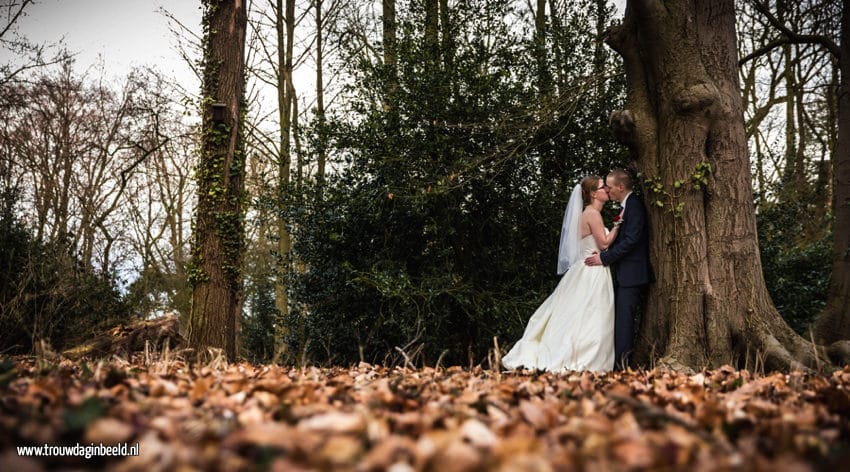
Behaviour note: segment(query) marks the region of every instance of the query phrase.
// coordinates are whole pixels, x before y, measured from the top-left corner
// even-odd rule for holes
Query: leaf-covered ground
[[[163,470],[430,470],[444,472],[464,470],[840,470],[850,462],[850,367],[826,376],[799,373],[759,375],[727,368],[690,375],[659,371],[595,374],[501,373],[478,369],[386,368],[364,364],[350,368],[291,368],[243,365],[189,367],[180,361],[130,364],[119,360],[91,364],[62,361],[57,365],[37,368],[32,361],[21,359],[0,369],[0,463],[3,470],[101,469],[158,471]],[[140,443],[138,457],[71,457],[27,458],[18,456],[16,446],[102,443]]]

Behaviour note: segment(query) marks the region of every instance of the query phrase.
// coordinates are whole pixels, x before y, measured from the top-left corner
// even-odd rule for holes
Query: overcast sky
[[[27,15],[19,22],[19,31],[35,43],[53,43],[63,39],[65,46],[72,52],[77,53],[78,70],[83,70],[97,63],[102,59],[109,77],[118,78],[127,74],[133,66],[150,65],[187,83],[181,84],[186,89],[201,85],[188,83],[197,80],[175,50],[176,39],[169,29],[168,20],[160,11],[164,7],[185,26],[199,32],[202,12],[200,0],[37,0],[26,11]],[[0,62],[9,62],[11,58],[4,57],[8,52],[0,48]],[[613,0],[620,11],[626,0]]]
[[[116,76],[124,75],[135,65],[155,65],[164,72],[192,79],[188,65],[183,64],[175,49],[175,39],[168,27],[168,20],[159,10],[164,7],[188,27],[200,30],[201,14],[201,2],[197,0],[37,0],[37,4],[32,5],[26,9],[27,15],[20,21],[19,31],[34,43],[52,43],[64,38],[64,42],[69,51],[77,53],[78,64],[84,68],[96,63],[101,56],[108,74]],[[1,57],[2,62],[7,62],[8,57]],[[8,51],[0,51],[4,56]]]

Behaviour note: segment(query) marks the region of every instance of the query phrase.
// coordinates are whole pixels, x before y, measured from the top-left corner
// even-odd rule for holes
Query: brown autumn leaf
[[[416,443],[410,437],[393,435],[385,438],[377,442],[373,448],[369,451],[358,465],[356,470],[366,472],[387,470],[394,464],[408,464],[412,465],[423,462],[425,459],[419,451]]]
[[[176,383],[166,379],[158,378],[160,379],[153,379],[153,384],[150,390],[150,395],[153,397],[172,397],[177,396],[180,392],[180,390]]]
[[[392,368],[363,364],[348,368],[295,368],[218,363],[192,367],[179,360],[153,364],[122,360],[97,363],[92,374],[84,375],[76,364],[64,361],[57,371],[40,372],[30,359],[16,359],[17,376],[0,394],[0,429],[0,455],[19,444],[54,443],[71,433],[71,440],[137,438],[144,452],[141,457],[107,459],[107,468],[121,470],[204,470],[216,468],[249,469],[261,459],[273,469],[312,470],[459,470],[465,467],[483,470],[557,470],[606,469],[616,464],[623,469],[708,470],[797,467],[832,468],[850,458],[837,452],[850,435],[850,421],[845,411],[850,384],[850,367],[828,375],[797,372],[761,375],[726,367],[688,375],[659,369],[601,374],[584,372],[550,373],[531,372],[497,373],[478,368]],[[93,397],[102,408],[83,430],[65,430],[67,411],[76,411]]]
[[[111,445],[128,441],[132,437],[134,430],[132,426],[128,424],[113,418],[100,418],[89,425],[85,432],[84,441],[87,443],[102,443],[107,445]]]
[[[654,448],[641,439],[635,437],[622,440],[614,444],[612,450],[615,458],[627,469],[644,469],[653,465],[654,461]]]
[[[460,434],[464,441],[479,449],[491,449],[497,446],[499,441],[495,434],[483,423],[475,419],[467,419],[460,428]]]
[[[189,394],[189,398],[193,401],[198,401],[205,397],[207,393],[214,384],[214,379],[210,376],[204,376],[199,378],[198,378],[193,382],[191,390]]]
[[[47,470],[36,458],[28,457],[23,457],[17,454],[17,452],[9,449],[0,454],[0,464],[3,464],[4,470],[19,472],[41,472]]]
[[[526,400],[522,400],[519,404],[519,410],[522,418],[535,428],[535,429],[542,430],[549,426],[549,419],[546,413],[540,404]]]
[[[428,462],[428,466],[433,470],[444,472],[458,472],[476,470],[480,468],[483,464],[483,458],[481,453],[472,446],[462,441],[459,437],[456,436],[443,447],[438,449]]]
[[[238,430],[226,437],[222,444],[225,447],[229,447],[233,448],[245,445],[268,447],[273,447],[285,450],[294,450],[297,434],[293,429],[285,425],[270,421],[247,426]]]
[[[367,424],[362,415],[356,413],[334,412],[329,412],[310,417],[302,420],[297,425],[298,430],[321,433],[344,434],[365,434]]]
[[[317,458],[323,467],[333,469],[348,465],[354,465],[363,453],[364,449],[364,445],[361,439],[352,437],[348,435],[333,435],[320,448],[316,454]]]

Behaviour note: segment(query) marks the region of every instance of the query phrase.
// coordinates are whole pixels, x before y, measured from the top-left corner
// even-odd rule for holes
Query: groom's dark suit
[[[615,279],[615,368],[621,368],[628,364],[628,357],[632,350],[633,344],[635,311],[642,304],[648,285],[655,280],[649,261],[647,212],[643,201],[636,194],[631,194],[626,197],[622,221],[618,234],[608,250],[599,254],[603,265],[612,267]]]

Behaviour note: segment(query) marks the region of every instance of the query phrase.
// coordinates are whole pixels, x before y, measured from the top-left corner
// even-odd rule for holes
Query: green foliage
[[[791,203],[769,205],[757,214],[760,252],[765,280],[768,290],[777,309],[794,330],[808,338],[808,326],[821,312],[826,303],[831,270],[832,234],[822,229],[829,227],[826,222],[812,221],[810,210],[807,205]],[[809,225],[820,225],[815,233],[818,237],[808,240],[800,236],[811,232]]]
[[[685,208],[685,202],[681,200],[683,194],[691,189],[687,187],[685,179],[678,179],[674,181],[671,189],[664,184],[660,176],[656,175],[651,177],[644,177],[643,186],[650,197],[649,204],[661,208],[665,208],[672,213],[675,218],[680,218]],[[699,191],[708,185],[708,176],[712,171],[711,163],[705,162],[701,162],[696,164],[694,172],[690,177],[691,184],[693,190]]]
[[[607,129],[607,112],[624,97],[622,77],[610,61],[595,70],[592,58],[579,49],[547,48],[548,76],[557,78],[554,91],[541,94],[538,79],[539,49],[535,48],[531,30],[510,26],[518,13],[506,2],[480,0],[455,6],[448,29],[452,41],[428,46],[424,40],[424,11],[414,2],[398,11],[397,87],[389,87],[391,72],[352,53],[351,112],[328,119],[326,141],[334,145],[339,173],[328,176],[325,187],[307,198],[308,205],[291,205],[296,256],[308,269],[291,277],[293,296],[308,307],[307,317],[291,316],[289,350],[306,351],[313,361],[340,363],[358,361],[384,362],[402,346],[423,354],[423,361],[433,364],[443,354],[443,363],[481,362],[497,336],[503,347],[519,337],[528,318],[559,280],[555,274],[558,238],[566,200],[579,177],[621,165],[625,157]],[[561,27],[551,37],[591,45],[595,34],[591,2],[581,2],[559,18]]]
[[[274,333],[274,322],[278,315],[278,311],[275,305],[273,280],[267,278],[250,285],[247,295],[248,303],[242,327],[243,350],[246,358],[250,361],[256,363],[266,363],[271,361],[275,353]]]
[[[165,271],[158,267],[151,267],[141,271],[138,276],[128,287],[124,299],[135,315],[144,316],[154,313],[174,312],[183,314],[188,313],[191,305],[191,294],[187,282],[187,278],[193,280],[197,277],[190,277],[181,271]]]
[[[13,210],[17,198],[12,192],[4,191],[0,213],[0,334],[0,352],[28,353],[33,349],[33,342],[46,338],[56,349],[63,349],[81,342],[103,325],[127,317],[128,310],[113,282],[106,276],[87,269],[73,254],[67,244],[46,244],[33,240],[29,232],[16,217]]]
[[[65,428],[71,431],[78,432],[83,431],[88,426],[95,421],[103,417],[106,412],[106,407],[103,401],[94,396],[90,396],[83,401],[80,405],[69,409],[64,412],[63,417]]]
[[[708,175],[711,174],[712,170],[711,164],[707,162],[701,162],[696,165],[694,174],[691,176],[691,180],[694,186],[697,190],[701,189],[703,187],[708,185]]]

